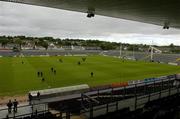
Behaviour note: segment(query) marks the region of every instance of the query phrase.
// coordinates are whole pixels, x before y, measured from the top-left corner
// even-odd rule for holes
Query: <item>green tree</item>
[[[19,45],[19,50],[23,49],[22,48],[23,41],[18,37],[16,38],[15,39],[15,43]]]
[[[7,37],[3,36],[0,37],[0,42],[2,47],[5,48],[9,41]]]
[[[43,47],[47,50],[49,45],[48,44],[46,41],[42,40],[38,42],[38,45]]]

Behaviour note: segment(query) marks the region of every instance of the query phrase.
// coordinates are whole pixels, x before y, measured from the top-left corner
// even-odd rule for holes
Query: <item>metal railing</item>
[[[102,113],[106,114],[109,112],[116,111],[123,108],[129,107],[135,110],[141,107],[150,101],[159,99],[163,97],[166,97],[179,93],[179,84],[178,86],[174,86],[173,84],[174,78],[168,78],[166,79],[149,82],[142,82],[137,84],[133,84],[128,86],[112,88],[93,91],[88,92],[81,94],[81,98],[78,100],[81,100],[81,106],[76,108],[80,110],[80,114],[85,114],[88,118],[92,118],[101,115],[103,114],[97,114],[99,111],[106,110]],[[9,118],[14,118],[30,116],[41,114],[45,113],[50,111],[49,110],[48,103],[40,103],[36,104],[29,104],[21,106],[18,106],[18,110],[23,110],[23,108],[27,108],[28,110],[23,113],[16,113],[8,114],[7,108],[3,109],[0,109],[0,118],[6,118],[6,115],[9,115]],[[71,112],[73,109],[70,110],[65,113],[65,116],[63,116],[61,110],[56,114],[60,114],[60,118],[70,118],[70,116],[72,116]],[[108,101],[107,102],[100,99],[103,97],[108,99]],[[1,117],[1,113],[5,113],[4,117]]]

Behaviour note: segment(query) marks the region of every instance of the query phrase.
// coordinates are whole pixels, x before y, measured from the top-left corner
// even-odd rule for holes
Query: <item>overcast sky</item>
[[[135,43],[152,44],[152,40],[154,45],[168,45],[173,42],[175,45],[180,45],[180,29],[175,29],[171,28],[168,30],[163,30],[161,25],[159,26],[148,24],[125,20],[121,19],[106,17],[97,15],[93,18],[87,18],[85,13],[74,12],[57,9],[43,7],[27,5],[19,4],[12,3],[0,2],[0,35],[14,35],[37,36],[41,37],[46,36],[51,36],[57,38],[57,37],[62,38],[76,38],[93,39],[97,39],[107,41],[113,41],[127,43]]]

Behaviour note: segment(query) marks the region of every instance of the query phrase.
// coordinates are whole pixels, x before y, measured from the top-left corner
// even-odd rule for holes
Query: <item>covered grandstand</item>
[[[8,51],[0,51],[0,56],[7,57],[12,57],[17,56],[17,57],[22,55],[25,56],[64,56],[77,55],[81,56],[86,55],[101,55],[114,56],[119,57],[119,51],[117,50],[111,50],[107,51],[99,50],[78,50],[80,51],[72,50],[63,51],[55,50],[24,50],[20,52],[14,52],[10,50]],[[180,54],[168,54],[163,53],[159,54],[154,54],[154,58],[153,56],[155,62],[164,63],[178,63],[176,64],[180,65],[180,60],[177,60],[180,58]],[[126,58],[124,59],[139,60],[146,61],[150,61],[150,53],[148,52],[137,52],[123,51],[122,53],[122,57]]]

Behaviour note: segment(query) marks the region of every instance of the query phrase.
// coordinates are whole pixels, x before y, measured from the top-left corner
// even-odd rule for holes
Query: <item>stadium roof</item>
[[[101,15],[119,18],[148,23],[152,24],[177,28],[180,28],[180,17],[179,15],[180,11],[179,7],[180,5],[180,1],[178,0],[0,0],[0,1],[15,2],[26,4],[28,4],[42,6],[55,8],[81,12],[87,13],[89,11],[99,15]]]

